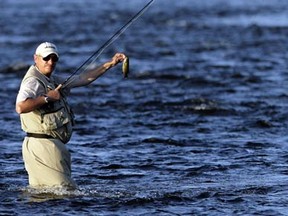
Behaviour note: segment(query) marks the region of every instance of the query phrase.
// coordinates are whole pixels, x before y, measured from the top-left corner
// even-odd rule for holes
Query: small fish
[[[130,58],[126,57],[123,62],[122,67],[122,71],[124,78],[127,78],[128,77],[129,69],[129,59]]]

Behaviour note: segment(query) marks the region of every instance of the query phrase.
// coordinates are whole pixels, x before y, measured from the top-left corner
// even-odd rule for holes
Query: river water
[[[178,215],[288,215],[288,138],[287,134],[288,112],[287,89],[288,5],[286,0],[200,0],[156,0],[150,9],[140,18],[99,57],[97,64],[106,61],[118,50],[130,56],[130,73],[128,79],[123,79],[120,65],[110,71],[89,86],[72,90],[70,100],[77,119],[73,136],[68,145],[72,155],[73,178],[79,186],[76,190],[52,189],[34,190],[28,187],[28,181],[21,154],[21,146],[24,134],[21,130],[19,118],[14,109],[15,98],[22,78],[29,65],[33,63],[33,54],[37,45],[44,41],[51,41],[57,45],[61,55],[56,72],[68,76],[139,10],[147,3],[142,0],[100,0],[66,1],[0,0],[1,13],[0,18],[0,99],[1,103],[0,118],[0,215]]]

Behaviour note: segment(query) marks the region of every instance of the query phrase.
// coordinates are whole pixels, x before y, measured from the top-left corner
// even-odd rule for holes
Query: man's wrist
[[[43,95],[45,103],[49,103],[51,101],[49,97],[47,95]]]
[[[104,62],[103,68],[104,66],[105,70],[109,70],[112,66],[112,63],[110,62],[106,62],[105,64]]]

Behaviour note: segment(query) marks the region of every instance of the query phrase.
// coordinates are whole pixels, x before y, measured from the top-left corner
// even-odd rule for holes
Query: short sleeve
[[[22,82],[17,96],[16,103],[27,100],[29,98],[36,98],[40,96],[41,95],[45,94],[45,89],[43,85],[44,84],[41,84],[39,80],[38,80],[34,77],[30,77],[28,78]]]

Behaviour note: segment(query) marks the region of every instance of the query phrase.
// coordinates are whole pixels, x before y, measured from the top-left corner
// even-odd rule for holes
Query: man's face
[[[49,77],[51,77],[50,76],[54,70],[56,66],[58,59],[57,55],[53,54],[51,54],[44,58],[42,56],[38,55],[34,55],[34,60],[36,65],[40,72]]]

